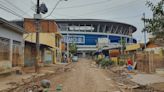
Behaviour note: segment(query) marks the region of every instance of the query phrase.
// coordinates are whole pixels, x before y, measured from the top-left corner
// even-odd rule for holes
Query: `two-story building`
[[[40,20],[40,26],[39,30],[40,30],[39,34],[40,52],[40,62],[37,63],[51,64],[54,64],[60,62],[61,62],[61,40],[62,36],[58,30],[58,26],[56,24],[54,20]],[[23,36],[25,41],[25,51],[24,56],[25,54],[24,60],[25,66],[33,66],[36,60],[36,29],[35,20],[31,19],[26,19],[23,21],[16,21],[15,23],[20,26],[24,28],[26,31]]]

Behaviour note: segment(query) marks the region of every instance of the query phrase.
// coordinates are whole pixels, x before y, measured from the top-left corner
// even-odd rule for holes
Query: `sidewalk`
[[[21,75],[17,75],[14,73],[6,75],[1,75],[0,78],[0,92],[7,92],[4,90],[7,90],[15,87],[17,83],[18,84],[22,84],[22,79],[26,79],[24,80],[31,78],[33,74],[34,75],[35,75],[39,77],[43,76],[47,76],[49,74],[53,74],[60,69],[62,70],[63,67],[67,65],[68,64],[57,64],[53,65],[46,65],[45,67],[41,67],[40,69],[40,73],[38,74],[34,73],[34,67],[26,68],[23,69],[25,73],[24,73]]]
[[[147,85],[151,84],[156,83],[164,82],[164,76],[156,74],[135,74],[137,75],[132,75],[132,77],[131,81],[135,82],[142,85]]]
[[[11,84],[15,83],[13,84],[18,83],[20,83],[22,79],[26,79],[32,76],[31,75],[31,74],[18,75],[12,74],[13,75],[9,75],[5,77],[4,75],[3,79],[1,76],[0,81],[0,86],[1,84],[0,88],[0,92],[7,89],[11,88],[13,86]]]

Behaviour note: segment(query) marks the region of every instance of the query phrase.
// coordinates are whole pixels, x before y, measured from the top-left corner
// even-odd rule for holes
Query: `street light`
[[[67,0],[58,0],[51,12],[46,16],[43,18],[46,18],[50,16],[51,16],[51,15],[57,7],[61,1],[69,1]]]

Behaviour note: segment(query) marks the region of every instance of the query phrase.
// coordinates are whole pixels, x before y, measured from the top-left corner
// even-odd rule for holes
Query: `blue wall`
[[[76,35],[85,36],[85,43],[78,43],[78,45],[96,45],[96,42],[99,40],[97,39],[102,37],[103,38],[108,36],[106,35],[97,35],[93,34],[95,35],[89,34],[68,34],[71,35]],[[120,36],[115,36],[109,35],[109,40],[110,38],[111,43],[119,43],[120,39],[121,39]],[[133,43],[136,43],[137,42],[134,38],[133,41]],[[127,38],[127,42],[130,42],[129,38]],[[67,34],[62,34],[65,35]]]

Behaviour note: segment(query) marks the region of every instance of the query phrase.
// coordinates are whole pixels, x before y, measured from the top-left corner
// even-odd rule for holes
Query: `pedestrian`
[[[102,61],[103,57],[103,53],[102,52],[98,54],[98,59],[96,63],[97,63],[98,67],[100,67],[100,62]]]
[[[131,59],[132,58],[128,58],[127,63],[127,69],[130,71],[134,70],[133,69],[132,65],[133,67],[133,63]]]
[[[67,61],[67,57],[65,53],[64,55],[64,63],[68,62]]]
[[[127,63],[129,65],[133,65],[133,63],[131,59],[132,58],[128,58]]]

